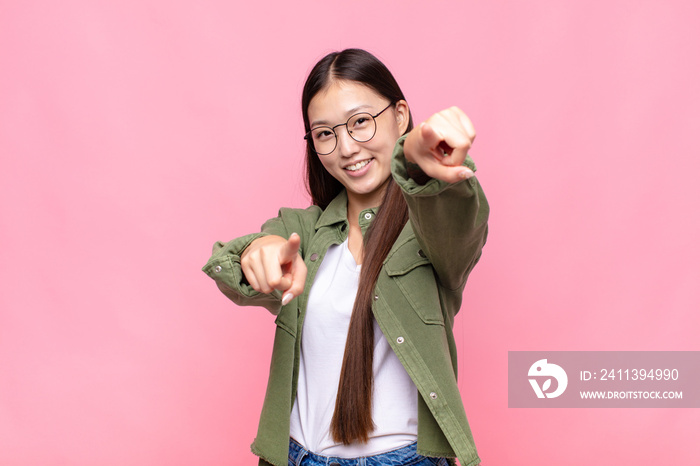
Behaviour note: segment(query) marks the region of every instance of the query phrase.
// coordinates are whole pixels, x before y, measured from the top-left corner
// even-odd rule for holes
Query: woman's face
[[[409,113],[407,103],[402,100],[376,117],[376,132],[368,142],[358,142],[350,136],[345,125],[335,128],[337,143],[335,149],[329,155],[318,155],[326,170],[347,189],[350,202],[361,201],[363,208],[377,206],[381,201],[381,197],[390,175],[391,158],[396,141],[406,131]],[[357,113],[364,112],[375,115],[389,105],[390,101],[369,87],[356,82],[336,80],[313,97],[308,108],[308,116],[312,131],[319,126],[333,126],[347,122],[348,118]]]

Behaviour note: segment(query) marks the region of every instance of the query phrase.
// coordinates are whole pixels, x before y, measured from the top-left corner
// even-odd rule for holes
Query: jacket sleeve
[[[240,306],[257,305],[265,308],[277,316],[281,308],[281,293],[277,290],[268,294],[258,292],[253,289],[247,281],[241,269],[240,258],[244,251],[255,239],[268,235],[278,235],[288,239],[288,234],[280,212],[279,217],[268,220],[262,227],[260,233],[251,234],[234,239],[226,243],[216,242],[213,246],[212,255],[202,270],[215,281],[220,291],[235,303]]]
[[[482,189],[476,177],[452,184],[433,178],[423,185],[417,183],[408,176],[403,148],[406,136],[402,136],[397,142],[392,159],[392,176],[402,190],[409,208],[409,220],[421,248],[433,266],[442,285],[447,289],[456,290],[464,287],[470,272],[479,260],[487,236],[489,207]],[[467,157],[464,164],[475,172],[476,166],[471,158]]]

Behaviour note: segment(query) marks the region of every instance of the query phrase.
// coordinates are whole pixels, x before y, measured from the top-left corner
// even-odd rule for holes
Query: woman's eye
[[[314,139],[319,140],[326,140],[330,138],[333,134],[331,131],[327,130],[320,130],[314,133]]]
[[[369,120],[368,118],[364,117],[359,117],[355,122],[353,126],[356,127],[361,127],[366,126]]]

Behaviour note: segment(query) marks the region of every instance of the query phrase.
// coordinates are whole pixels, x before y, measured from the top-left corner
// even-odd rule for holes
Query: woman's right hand
[[[463,164],[476,136],[475,130],[471,121],[463,111],[457,107],[451,107],[433,115],[410,132],[404,143],[404,153],[406,161],[417,164],[426,175],[451,183],[455,183],[474,176],[474,172]]]
[[[264,293],[271,293],[274,289],[283,291],[282,304],[286,305],[295,297],[299,296],[304,290],[307,271],[306,265],[298,252],[301,240],[298,234],[293,233],[288,240],[276,235],[264,236],[255,240],[246,248],[241,257],[241,266],[246,279],[254,290]]]

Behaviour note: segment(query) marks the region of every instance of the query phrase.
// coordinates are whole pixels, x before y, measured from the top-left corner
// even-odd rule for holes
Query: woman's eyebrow
[[[352,108],[346,111],[346,115],[349,117],[356,113],[360,110],[366,108],[372,108],[373,106],[368,104],[364,104]],[[310,123],[310,127],[314,127],[320,125],[327,126],[325,125],[330,126],[329,122],[325,120],[316,120]]]

